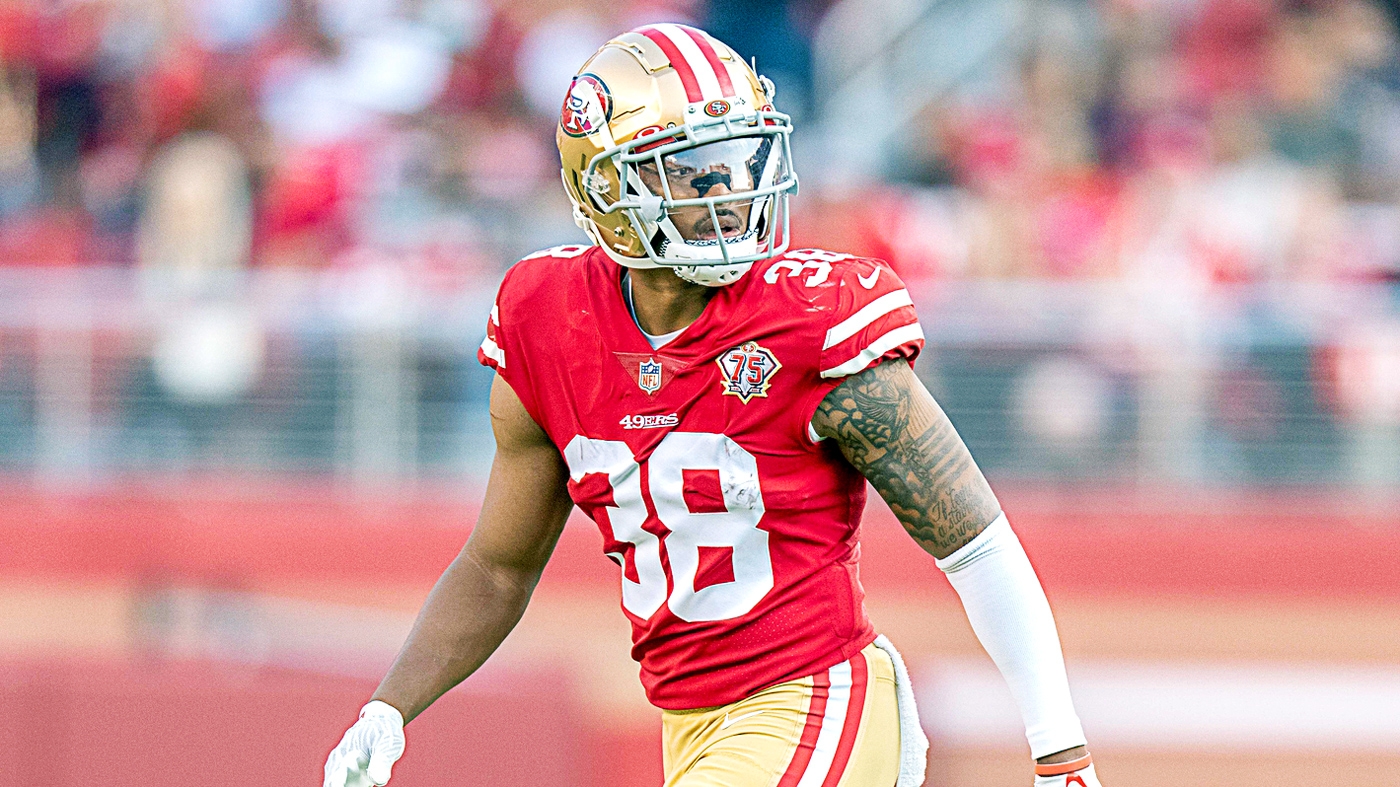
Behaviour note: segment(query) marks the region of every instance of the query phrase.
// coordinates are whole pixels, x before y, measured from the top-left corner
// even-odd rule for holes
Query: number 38
[[[564,455],[572,480],[577,483],[588,474],[605,474],[611,484],[614,505],[606,507],[614,541],[632,543],[637,582],[622,575],[622,602],[626,611],[648,620],[665,603],[676,617],[689,622],[726,620],[746,614],[773,588],[773,572],[768,543],[769,534],[757,527],[765,511],[754,456],[726,435],[710,433],[670,432],[648,458],[648,490],[657,517],[670,532],[664,543],[671,571],[671,593],[661,558],[662,540],[642,527],[649,515],[642,493],[640,466],[625,442],[576,436],[565,448]],[[684,470],[717,470],[726,511],[692,513],[683,496]],[[696,588],[701,546],[732,549],[733,581]],[[621,555],[610,555],[622,563]]]

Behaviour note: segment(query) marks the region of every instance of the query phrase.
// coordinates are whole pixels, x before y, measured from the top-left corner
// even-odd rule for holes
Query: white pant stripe
[[[852,685],[852,664],[848,660],[829,669],[830,688],[826,707],[821,726],[811,759],[797,787],[821,787],[829,772],[842,734],[848,712]]]

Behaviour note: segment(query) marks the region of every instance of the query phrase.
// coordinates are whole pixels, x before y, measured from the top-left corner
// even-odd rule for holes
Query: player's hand
[[[337,747],[330,753],[324,769],[325,776],[323,787],[365,787],[384,785],[389,781],[392,767],[405,751],[405,740],[403,731],[404,721],[400,712],[386,703],[375,700],[362,707],[359,719],[345,734]]]
[[[1034,787],[1102,787],[1096,776],[1091,758],[1087,754],[1080,759],[1064,763],[1049,765],[1037,765]]]

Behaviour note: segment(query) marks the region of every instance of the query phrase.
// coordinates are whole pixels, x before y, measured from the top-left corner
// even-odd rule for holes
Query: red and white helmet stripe
[[[687,26],[666,23],[643,27],[634,31],[645,36],[660,47],[679,76],[690,103],[736,97],[733,79],[714,42],[706,33]]]
[[[715,74],[719,88],[724,98],[732,98],[736,96],[731,77],[725,64],[720,57],[713,40],[705,33],[694,28],[683,26],[677,26],[682,31],[693,41]]]

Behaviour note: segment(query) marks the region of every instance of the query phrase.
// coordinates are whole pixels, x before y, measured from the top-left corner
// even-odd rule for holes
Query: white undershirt
[[[662,335],[654,335],[647,332],[640,324],[633,305],[633,292],[630,274],[625,272],[624,275],[626,302],[633,321],[654,350],[659,349],[673,340],[681,334],[687,326]]]
[[[665,334],[659,336],[648,333],[644,330],[640,331],[654,349],[659,349],[676,338],[685,329],[683,328],[678,330]]]

